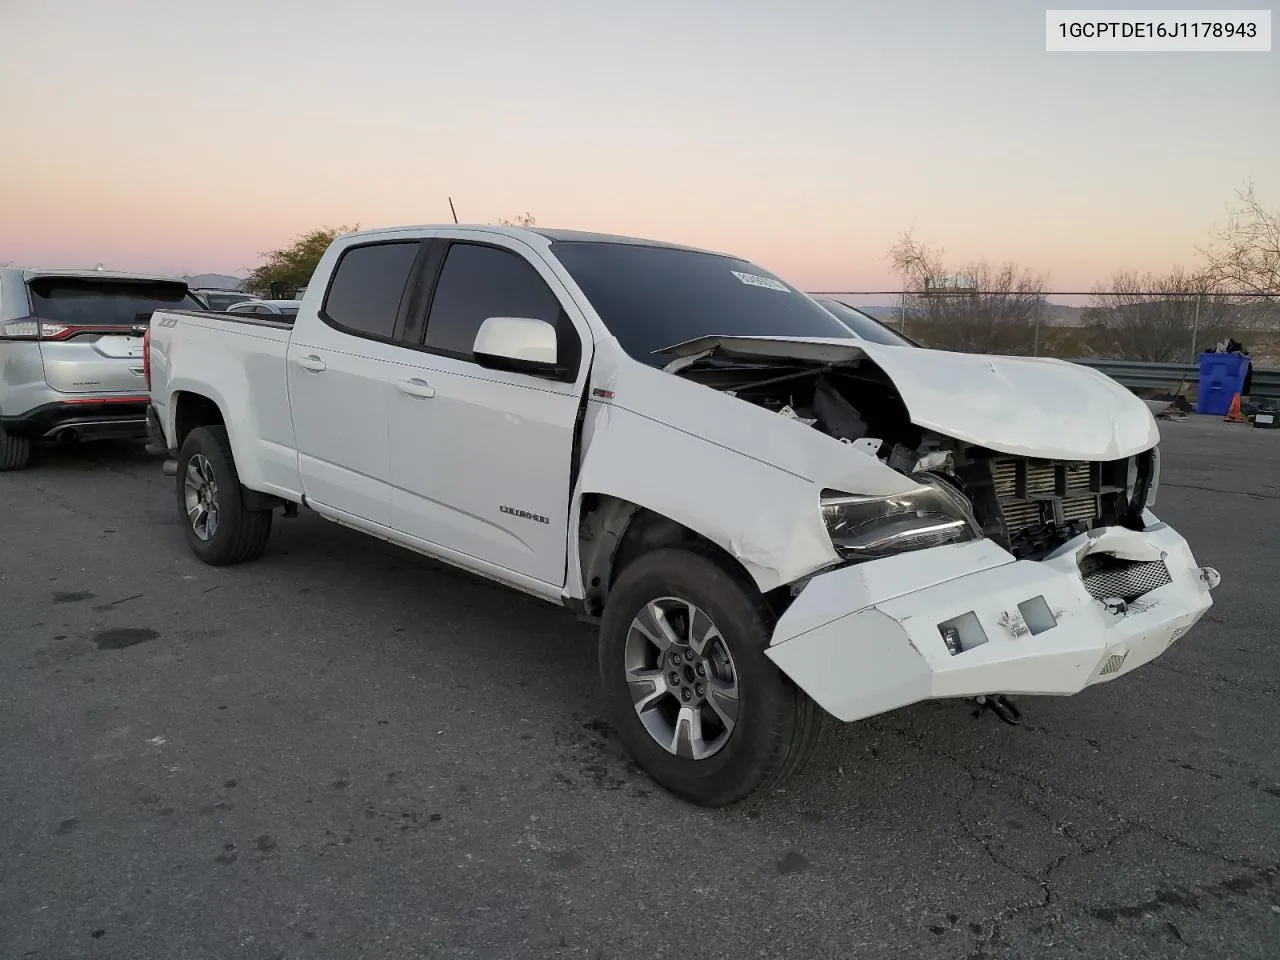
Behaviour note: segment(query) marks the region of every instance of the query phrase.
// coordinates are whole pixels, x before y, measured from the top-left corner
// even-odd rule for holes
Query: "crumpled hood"
[[[1003,453],[1048,459],[1099,461],[1121,459],[1151,448],[1159,442],[1158,426],[1147,404],[1123,386],[1092,368],[1056,359],[981,355],[881,344],[844,338],[700,337],[662,350],[677,357],[664,368],[673,373],[708,353],[725,359],[758,360],[770,358],[825,364],[853,363],[866,360],[879,368],[895,383],[914,425]]]

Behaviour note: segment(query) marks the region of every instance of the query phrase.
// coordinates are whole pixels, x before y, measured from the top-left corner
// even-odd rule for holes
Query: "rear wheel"
[[[31,454],[31,442],[29,438],[11,436],[0,425],[0,472],[20,470],[28,466]]]
[[[743,577],[709,556],[683,548],[666,548],[641,557],[623,569],[610,593],[600,630],[599,669],[605,696],[623,740],[643,768],[664,788],[698,805],[724,807],[781,785],[807,763],[820,734],[822,710],[775,667],[765,654],[773,622],[761,597]]]
[[[271,530],[272,514],[270,510],[249,511],[244,504],[239,480],[225,426],[210,426],[195,429],[186,437],[179,452],[176,479],[177,502],[188,542],[193,552],[206,563],[214,566],[238,564],[255,559],[264,551]]]

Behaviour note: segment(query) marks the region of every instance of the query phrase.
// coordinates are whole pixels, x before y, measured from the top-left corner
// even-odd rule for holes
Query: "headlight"
[[[858,496],[825,489],[822,496],[822,514],[833,545],[842,558],[856,560],[875,559],[913,550],[981,539],[982,532],[967,501],[944,481],[914,477],[921,486],[905,494],[883,497]]]

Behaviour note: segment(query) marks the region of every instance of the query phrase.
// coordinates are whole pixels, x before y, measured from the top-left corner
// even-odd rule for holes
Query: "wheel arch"
[[[716,561],[748,591],[763,597],[776,617],[790,601],[790,588],[761,583],[732,551],[729,546],[652,508],[610,494],[587,493],[582,498],[577,532],[579,569],[583,589],[582,614],[593,621],[602,615],[610,591],[622,571],[637,558],[659,549],[677,546],[697,552]]]
[[[173,393],[170,401],[173,411],[173,427],[172,442],[175,450],[180,449],[187,436],[197,427],[221,425],[228,428],[228,435],[231,440],[226,414],[217,400],[205,394],[190,390],[178,390]]]

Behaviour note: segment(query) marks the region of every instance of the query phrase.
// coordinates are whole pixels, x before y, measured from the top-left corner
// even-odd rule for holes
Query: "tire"
[[[0,426],[0,472],[16,471],[26,468],[30,462],[31,450],[31,442],[29,438],[11,436]]]
[[[273,519],[272,510],[252,511],[245,508],[239,479],[225,426],[199,427],[191,431],[183,442],[177,459],[176,486],[176,502],[189,546],[199,559],[212,566],[240,564],[258,558],[265,550]],[[202,531],[198,516],[189,512],[189,493],[197,495],[202,484],[205,491],[204,505],[211,503],[216,510],[204,509],[205,518],[215,512],[216,522],[206,522]],[[208,478],[213,480],[213,491],[209,492]]]
[[[819,738],[824,714],[819,706],[793,684],[765,655],[774,619],[752,583],[717,559],[687,548],[664,548],[642,556],[625,567],[610,591],[599,633],[599,673],[605,699],[624,744],[655,781],[673,794],[703,807],[725,807],[780,786],[805,767]],[[678,696],[671,683],[673,664],[663,661],[663,695],[653,679],[636,682],[635,689],[651,696],[654,704],[642,718],[633,700],[627,670],[653,670],[658,648],[632,627],[633,621],[663,598],[673,598],[670,622],[682,634],[690,603],[714,623],[719,638],[707,641],[694,668],[706,671],[681,676]],[[705,757],[692,758],[694,739],[688,738],[673,752],[657,740],[677,731],[671,715],[684,706],[700,716]],[[716,709],[710,676],[714,666],[717,688],[726,689],[725,649],[738,690],[735,724],[728,733],[720,718],[730,712]],[[704,632],[706,621],[699,618],[693,634]],[[692,701],[682,700],[688,685],[693,684]],[[699,694],[696,680],[708,677]],[[733,702],[721,695],[720,702],[729,708]]]

